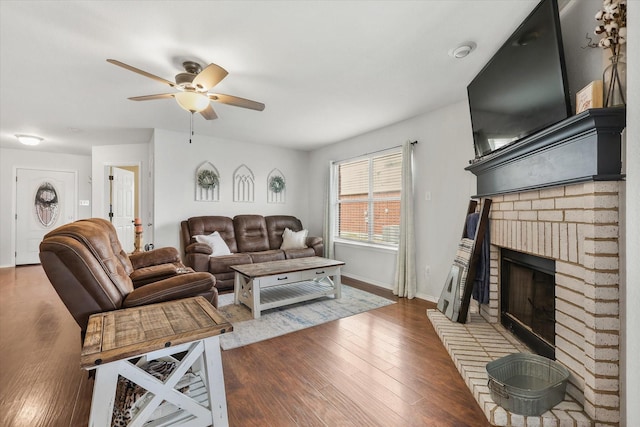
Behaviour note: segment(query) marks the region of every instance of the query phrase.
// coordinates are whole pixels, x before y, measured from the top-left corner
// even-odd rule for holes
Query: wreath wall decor
[[[284,178],[276,175],[276,176],[271,177],[269,184],[269,186],[270,190],[274,193],[280,193],[284,190],[286,186]]]
[[[199,171],[197,175],[197,181],[199,186],[205,189],[214,188],[219,184],[219,179],[217,175],[214,171],[206,169],[202,169],[204,170]]]
[[[49,228],[55,223],[58,218],[59,210],[59,203],[58,192],[51,182],[43,182],[38,188],[35,197],[34,205],[37,218],[43,226]]]

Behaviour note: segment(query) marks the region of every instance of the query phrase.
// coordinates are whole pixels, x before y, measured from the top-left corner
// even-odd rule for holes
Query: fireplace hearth
[[[555,260],[543,258],[524,253],[503,249],[501,253],[501,275],[502,279],[501,290],[501,323],[535,352],[548,358],[555,359]]]

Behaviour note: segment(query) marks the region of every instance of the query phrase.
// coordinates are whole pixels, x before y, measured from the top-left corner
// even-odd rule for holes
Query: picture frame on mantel
[[[603,84],[602,80],[594,80],[576,94],[576,115],[590,108],[603,108]]]

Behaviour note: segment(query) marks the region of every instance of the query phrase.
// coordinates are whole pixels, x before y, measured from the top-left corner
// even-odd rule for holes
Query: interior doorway
[[[110,220],[117,232],[118,238],[123,248],[127,252],[132,252],[134,249],[134,218],[140,217],[139,210],[139,165],[113,165],[107,166],[106,175],[107,190],[105,193],[107,200],[106,206],[108,207],[106,218]]]

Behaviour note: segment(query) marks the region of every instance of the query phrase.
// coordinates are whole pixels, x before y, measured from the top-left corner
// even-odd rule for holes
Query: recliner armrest
[[[127,295],[123,302],[123,308],[138,306],[167,301],[190,297],[213,292],[217,297],[217,291],[215,288],[215,277],[209,273],[203,272],[180,274],[167,279],[155,282],[139,287]]]
[[[128,255],[134,269],[136,269],[163,264],[174,263],[182,263],[177,249],[172,247],[164,247],[149,251]]]
[[[193,270],[189,269],[187,271],[181,263],[168,263],[166,264],[154,265],[152,266],[139,268],[133,271],[130,275],[134,288],[137,288],[152,282],[164,279]]]

